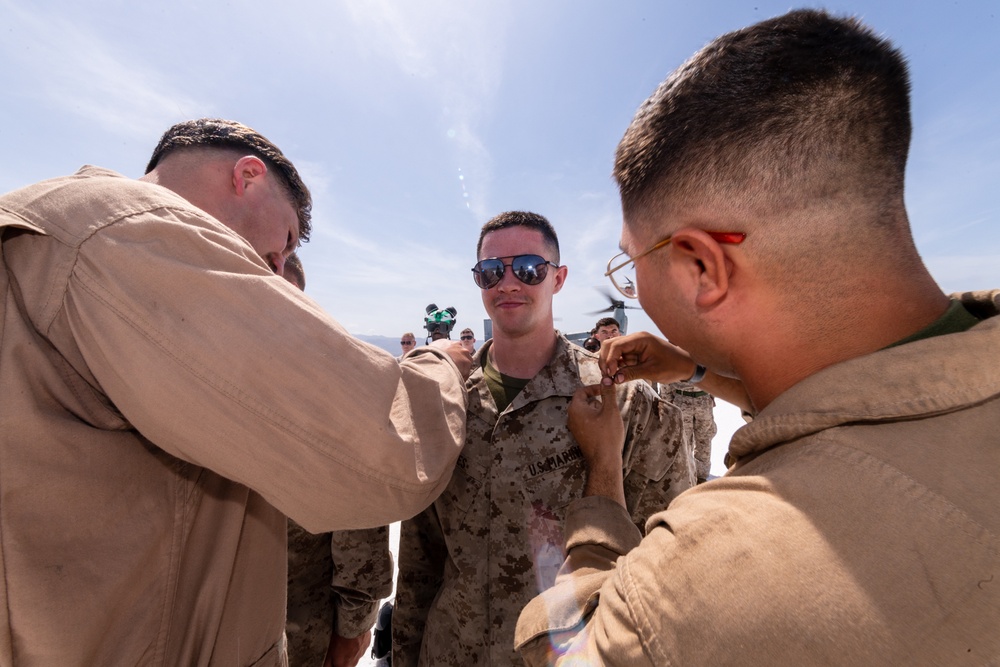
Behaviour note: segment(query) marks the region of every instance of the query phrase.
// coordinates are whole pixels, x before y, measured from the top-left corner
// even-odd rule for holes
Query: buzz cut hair
[[[516,211],[508,211],[495,216],[482,226],[477,245],[477,259],[480,256],[484,239],[487,234],[504,229],[516,227],[525,227],[539,232],[554,254],[548,260],[558,265],[560,261],[560,254],[557,234],[549,221],[543,216],[532,212]]]
[[[169,154],[179,150],[203,148],[226,149],[248,153],[262,160],[277,177],[296,209],[299,223],[299,242],[307,242],[311,232],[311,194],[294,166],[272,142],[251,128],[235,121],[213,118],[202,118],[175,124],[163,134],[153,152],[146,168],[147,175]]]
[[[602,327],[607,326],[614,326],[620,330],[621,326],[619,322],[615,318],[611,317],[605,317],[598,320],[595,326],[594,331],[595,332]]]
[[[614,171],[625,214],[660,210],[669,204],[680,207],[710,195],[774,209],[820,200],[831,192],[849,192],[873,203],[901,197],[911,135],[909,71],[902,53],[856,18],[837,18],[824,11],[802,9],[717,37],[672,73],[640,107],[616,150]]]
[[[283,272],[293,274],[300,289],[304,291],[306,283],[304,267],[297,253],[292,252],[285,260]]]

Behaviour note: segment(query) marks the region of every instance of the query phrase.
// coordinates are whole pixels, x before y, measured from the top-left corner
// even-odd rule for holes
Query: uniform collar
[[[954,294],[973,315],[984,320],[967,331],[915,341],[836,364],[805,379],[782,394],[735,434],[730,445],[730,455],[736,459],[760,453],[773,446],[842,425],[859,423],[874,424],[891,422],[953,412],[1000,395],[1000,373],[991,361],[1000,345],[1000,290]]]
[[[601,378],[596,361],[580,363],[587,358],[595,359],[592,354],[572,344],[564,335],[556,330],[556,345],[552,358],[529,382],[514,400],[505,412],[517,410],[530,403],[539,401],[554,396],[571,396],[582,385],[599,383]],[[491,339],[483,345],[474,357],[474,370],[467,383],[470,395],[470,413],[473,401],[479,403],[485,417],[496,419],[497,410],[483,375],[481,355],[487,354],[492,344]]]

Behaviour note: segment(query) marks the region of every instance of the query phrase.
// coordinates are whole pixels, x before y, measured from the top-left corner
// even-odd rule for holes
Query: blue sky
[[[395,335],[407,329],[419,332],[426,303],[457,307],[459,326],[472,326],[481,339],[484,311],[470,272],[480,225],[503,210],[526,209],[545,214],[560,232],[563,262],[569,266],[568,286],[556,298],[557,326],[569,332],[590,328],[604,299],[593,287],[608,285],[602,273],[619,240],[620,208],[610,173],[613,151],[637,107],[670,71],[715,35],[788,10],[792,5],[767,1],[617,2],[578,0],[463,2],[439,0],[176,2],[0,0],[0,192],[94,163],[139,177],[162,130],[178,120],[218,115],[246,122],[276,142],[301,170],[315,198],[313,241],[302,249],[310,294],[353,333]],[[857,14],[903,49],[911,65],[915,134],[907,180],[907,199],[917,246],[945,291],[1000,287],[1000,207],[994,194],[1000,183],[1000,3],[987,1],[922,3],[866,0],[825,4],[832,12]],[[653,328],[643,314],[631,310],[632,329]]]

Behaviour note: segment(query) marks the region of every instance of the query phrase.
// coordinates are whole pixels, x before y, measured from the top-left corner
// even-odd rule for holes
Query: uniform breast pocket
[[[582,496],[586,478],[586,466],[577,446],[539,458],[526,467],[522,489],[524,518],[527,542],[530,548],[535,582],[539,592],[552,586],[556,575],[565,557],[565,540],[564,525],[567,507],[573,501]]]
[[[627,508],[634,522],[640,530],[644,528],[646,521],[652,514],[664,510],[674,497],[695,484],[694,461],[689,449],[681,450],[667,448],[659,443],[643,443],[633,453],[629,468],[625,472],[624,489]]]

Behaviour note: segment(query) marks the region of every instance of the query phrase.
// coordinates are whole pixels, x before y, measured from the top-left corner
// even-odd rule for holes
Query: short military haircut
[[[855,18],[836,18],[823,11],[798,10],[722,36],[712,41],[669,76],[639,109],[617,148],[614,172],[626,216],[632,211],[656,209],[669,199],[680,205],[704,192],[723,197],[737,193],[744,202],[775,207],[820,199],[831,189],[858,192],[870,202],[901,195],[911,131],[908,72],[904,57],[886,40],[879,37]]]
[[[298,285],[299,289],[304,290],[306,284],[304,270],[301,260],[294,251],[285,260],[283,271],[284,274],[290,274],[295,278],[294,283]]]
[[[615,318],[611,317],[604,317],[597,321],[595,326],[594,331],[595,332],[602,327],[607,326],[613,326],[620,329],[620,324]]]
[[[484,238],[489,233],[513,227],[524,227],[535,230],[541,233],[547,245],[549,245],[554,254],[552,257],[545,258],[556,264],[560,263],[559,245],[556,233],[552,225],[545,217],[535,213],[519,211],[507,211],[496,216],[483,225],[477,245],[477,259],[480,256]]]
[[[413,338],[415,341],[415,337],[414,333],[410,332],[406,332],[401,335],[401,338],[408,338],[406,337]]]
[[[204,118],[182,122],[174,125],[165,132],[154,150],[146,169],[146,173],[151,172],[165,156],[177,150],[196,148],[219,148],[246,152],[262,160],[283,186],[297,210],[300,242],[308,241],[311,230],[311,195],[294,166],[273,143],[254,130],[237,122],[223,119]]]
[[[474,331],[470,328],[464,328],[460,333],[460,335],[464,335],[467,334],[475,336],[474,335]]]

